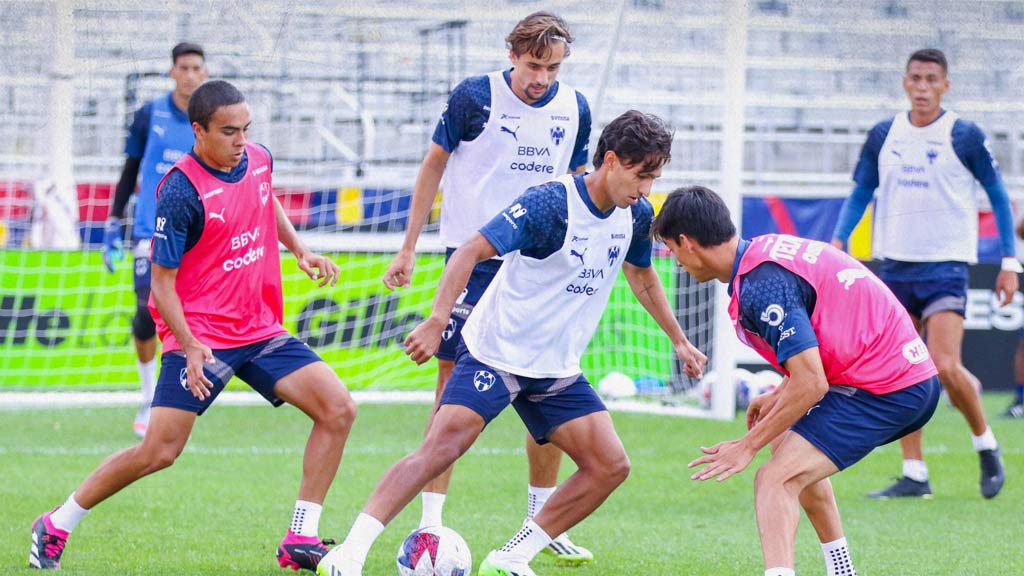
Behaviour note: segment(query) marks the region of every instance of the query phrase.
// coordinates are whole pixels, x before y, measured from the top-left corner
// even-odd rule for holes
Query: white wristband
[[[1001,263],[1001,271],[1004,271],[1018,273],[1024,273],[1024,267],[1019,260],[1013,257],[1003,257]]]

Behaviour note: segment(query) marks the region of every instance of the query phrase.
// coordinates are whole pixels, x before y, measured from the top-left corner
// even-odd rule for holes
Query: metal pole
[[[50,151],[49,182],[38,182],[35,194],[37,220],[33,223],[32,244],[42,248],[75,249],[80,248],[80,239],[78,231],[78,201],[73,172],[74,37],[72,0],[57,0],[55,4],[56,34],[54,43],[55,53],[53,68],[51,72],[52,88],[49,118]]]
[[[614,58],[619,46],[627,8],[630,0],[622,0],[617,11],[615,25],[611,39],[608,45],[608,49],[600,72],[598,85],[595,95],[594,100],[591,104],[592,121],[594,126],[598,126],[601,118],[600,113],[603,105],[604,95],[609,79],[610,73],[614,65]]]
[[[725,59],[723,68],[724,90],[720,193],[738,225],[742,221],[741,200],[745,116],[745,81],[747,66],[747,2],[743,0],[729,0],[725,20],[726,30]],[[728,316],[727,305],[729,298],[726,284],[719,284],[716,291],[714,363],[719,375],[712,396],[711,409],[714,417],[731,420],[735,414],[735,387],[732,376],[736,361],[735,347],[739,345]]]

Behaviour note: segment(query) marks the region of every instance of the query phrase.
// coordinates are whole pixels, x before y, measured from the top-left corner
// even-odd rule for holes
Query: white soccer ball
[[[471,553],[464,539],[452,529],[441,526],[432,526],[415,530],[406,537],[398,550],[396,562],[399,576],[469,576],[472,566]]]
[[[637,388],[633,380],[628,376],[620,372],[611,372],[598,381],[598,393],[603,397],[614,399],[624,398],[634,396],[637,392]]]

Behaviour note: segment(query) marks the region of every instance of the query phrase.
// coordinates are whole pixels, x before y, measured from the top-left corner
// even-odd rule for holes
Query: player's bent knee
[[[139,304],[132,322],[132,335],[139,340],[144,341],[149,340],[156,336],[156,329],[155,324],[150,312],[146,306]]]
[[[183,447],[164,445],[143,449],[143,460],[145,464],[143,474],[148,474],[168,468],[173,465],[183,449]]]
[[[321,418],[324,423],[340,433],[346,433],[351,429],[358,412],[358,408],[356,402],[352,399],[350,395],[346,395],[331,403],[330,406],[325,407],[325,411]]]

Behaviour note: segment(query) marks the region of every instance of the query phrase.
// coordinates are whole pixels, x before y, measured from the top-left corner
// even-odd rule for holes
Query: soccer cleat
[[[868,493],[868,497],[875,499],[906,498],[912,498],[933,499],[932,491],[928,480],[921,482],[903,476],[890,486],[886,488]]]
[[[537,576],[535,572],[526,564],[520,564],[516,566],[505,564],[498,559],[499,551],[491,551],[483,561],[478,570],[478,576]]]
[[[1024,403],[1011,404],[1003,414],[1004,417],[1011,418],[1020,419],[1024,419]]]
[[[987,499],[993,498],[998,495],[1005,481],[1005,477],[1000,450],[998,448],[989,450],[982,450],[978,452],[981,470],[980,489],[983,496]]]
[[[133,424],[133,433],[139,438],[144,438],[148,427],[147,423],[136,420]]]
[[[542,552],[554,558],[556,565],[565,566],[578,566],[593,562],[593,554],[587,549],[574,544],[569,538],[567,533],[563,533],[554,539]]]
[[[321,560],[330,550],[326,547],[335,545],[335,540],[322,540],[315,536],[309,537],[297,535],[289,530],[277,549],[277,558],[279,565],[283,568],[291,568],[296,571],[303,569],[315,571]]]
[[[319,576],[362,576],[362,564],[355,562],[344,557],[344,546],[337,546],[323,556],[316,568],[316,574]]]
[[[40,515],[33,523],[32,528],[29,562],[31,567],[46,570],[60,570],[60,559],[66,543],[68,532],[56,528],[49,519],[53,511]]]

